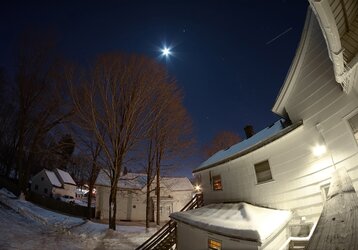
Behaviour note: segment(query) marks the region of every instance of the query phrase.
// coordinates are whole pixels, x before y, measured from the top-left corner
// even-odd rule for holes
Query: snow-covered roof
[[[302,124],[302,123],[295,124],[287,127],[284,126],[285,120],[280,118],[277,122],[255,134],[251,137],[232,146],[227,149],[222,150],[216,153],[209,158],[205,161],[197,168],[193,171],[194,173],[203,170],[223,163],[234,158],[236,158],[246,153],[250,152],[254,149],[258,148],[282,136],[296,128]]]
[[[145,186],[147,181],[147,177],[146,174],[136,173],[128,173],[125,175],[120,177],[119,186],[120,188],[125,189],[141,189]]]
[[[189,179],[186,177],[163,177],[161,180],[162,182],[169,190],[174,191],[191,191],[193,190],[193,186]]]
[[[62,185],[60,181],[57,177],[55,173],[51,171],[47,170],[43,170],[45,171],[45,173],[53,186],[60,187],[62,187]]]
[[[117,186],[122,189],[136,189],[140,190],[144,188],[146,184],[147,180],[146,174],[138,173],[128,173],[125,175],[120,177],[119,181]],[[180,191],[193,190],[193,187],[190,181],[187,177],[162,177],[161,180],[161,184],[168,188],[169,190],[174,191]],[[108,176],[104,171],[100,171],[96,181],[96,185],[110,186],[110,180]]]
[[[197,209],[173,213],[169,216],[176,220],[210,232],[226,236],[246,240],[255,241],[262,244],[267,240],[272,237],[288,223],[292,215],[290,211],[270,209],[252,205],[244,202],[238,203],[225,203],[211,204]]]
[[[121,176],[118,182],[118,187],[124,189],[137,189],[141,190],[146,184],[147,178],[145,174],[135,173],[128,173],[127,175]],[[110,186],[110,180],[108,176],[104,171],[100,171],[100,172],[96,180],[96,185],[109,186]]]
[[[75,181],[73,179],[69,173],[64,171],[57,168],[56,170],[60,178],[62,179],[63,183],[76,185]]]

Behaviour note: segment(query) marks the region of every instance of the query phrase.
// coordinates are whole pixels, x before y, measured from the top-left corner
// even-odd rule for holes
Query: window
[[[350,125],[354,136],[356,141],[358,142],[358,113],[356,114],[348,120],[348,121]]]
[[[323,200],[324,201],[326,201],[328,197],[328,195],[330,184],[325,184],[327,185],[321,186],[321,192]]]
[[[48,193],[48,189],[46,188],[44,188],[44,193],[48,194],[46,193]]]
[[[260,183],[266,182],[272,180],[272,176],[269,163],[267,159],[266,161],[261,162],[254,165],[257,181],[258,185]]]
[[[221,177],[220,175],[217,175],[212,177],[213,190],[216,191],[222,190],[222,186]]]
[[[35,185],[35,190],[38,190],[38,185]]]
[[[289,226],[290,234],[291,237],[305,237],[309,236],[311,230],[313,226],[313,223],[305,223],[301,224],[294,224]]]
[[[41,177],[41,181],[44,181],[44,177]]]
[[[212,239],[208,239],[208,249],[211,250],[219,250],[223,249],[221,248],[222,244],[221,241],[216,240]]]

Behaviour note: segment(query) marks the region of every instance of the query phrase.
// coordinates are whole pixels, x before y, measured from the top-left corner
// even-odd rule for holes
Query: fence
[[[64,202],[51,198],[47,197],[31,192],[30,192],[27,197],[28,200],[34,203],[49,209],[57,211],[63,213],[67,214],[81,217],[94,218],[95,214],[95,208],[91,207],[90,210],[86,207],[77,205],[78,204],[72,204]]]

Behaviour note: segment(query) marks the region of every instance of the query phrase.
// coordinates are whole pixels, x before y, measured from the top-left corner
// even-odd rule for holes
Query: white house
[[[249,138],[225,150],[219,151],[200,165],[193,173],[201,182],[205,206],[210,212],[198,212],[194,210],[183,213],[174,213],[171,217],[178,222],[177,246],[179,250],[188,249],[190,240],[197,237],[201,241],[189,249],[271,249],[287,249],[291,239],[307,241],[311,235],[321,213],[327,195],[332,173],[336,169],[345,168],[353,182],[354,188],[358,190],[358,58],[358,0],[352,0],[309,0],[310,3],[301,40],[285,81],[272,110],[282,118],[272,125]],[[264,222],[270,215],[260,211],[264,207],[272,209],[278,213],[291,213],[291,217],[285,222],[285,215],[280,215],[282,222],[277,221],[277,228],[272,227],[266,236],[260,232],[261,226],[248,218],[255,218],[255,213],[239,209],[236,215],[224,216],[225,209],[217,209],[222,206],[228,209],[239,201],[253,204],[258,215],[264,215]],[[248,229],[257,233],[252,233],[250,237],[246,234]],[[206,226],[197,223],[198,220],[207,222]],[[231,228],[235,231],[230,233],[226,230]]]
[[[146,184],[147,178],[145,174],[133,173],[129,173],[120,177],[118,182],[117,203],[117,213],[116,218],[121,220],[144,221],[145,219],[146,203]],[[193,186],[187,177],[162,177],[160,183],[161,183],[160,212],[161,215],[160,220],[165,221],[169,220],[170,213],[180,211],[192,198],[194,190]],[[96,181],[95,186],[97,190],[96,199],[96,217],[103,219],[108,219],[109,215],[109,207],[110,181],[105,172],[101,171]],[[157,204],[156,203],[156,195],[154,191],[150,194],[151,198],[150,219],[152,222],[155,218]],[[151,190],[154,190],[156,181],[154,179]]]
[[[31,191],[39,194],[51,197],[57,197],[65,195],[69,195],[70,196],[75,197],[76,184],[70,174],[67,172],[56,168],[56,169],[52,171],[45,169],[42,170],[34,176],[32,178]]]

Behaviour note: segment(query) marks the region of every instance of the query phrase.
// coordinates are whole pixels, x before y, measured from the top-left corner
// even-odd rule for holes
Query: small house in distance
[[[145,174],[137,173],[128,173],[125,175],[120,177],[117,187],[118,187],[117,198],[117,213],[116,218],[120,220],[141,221],[145,221],[146,201],[146,185],[147,177]],[[169,220],[169,215],[173,212],[180,211],[192,198],[194,190],[193,186],[187,177],[161,177],[161,196],[160,198],[161,202],[160,207],[161,221],[165,221]],[[95,186],[97,190],[96,199],[96,216],[100,219],[108,219],[109,215],[109,211],[108,204],[110,192],[110,181],[105,172],[101,171],[96,181]],[[151,199],[150,202],[150,221],[154,221],[155,217],[154,217],[157,205],[156,202],[156,192],[152,191],[150,195]],[[155,190],[155,179],[152,184],[151,190]]]
[[[55,170],[51,171],[52,170],[43,169],[32,178],[31,189],[32,192],[51,197],[59,197],[65,195],[75,197],[76,183],[68,172],[56,168]]]

